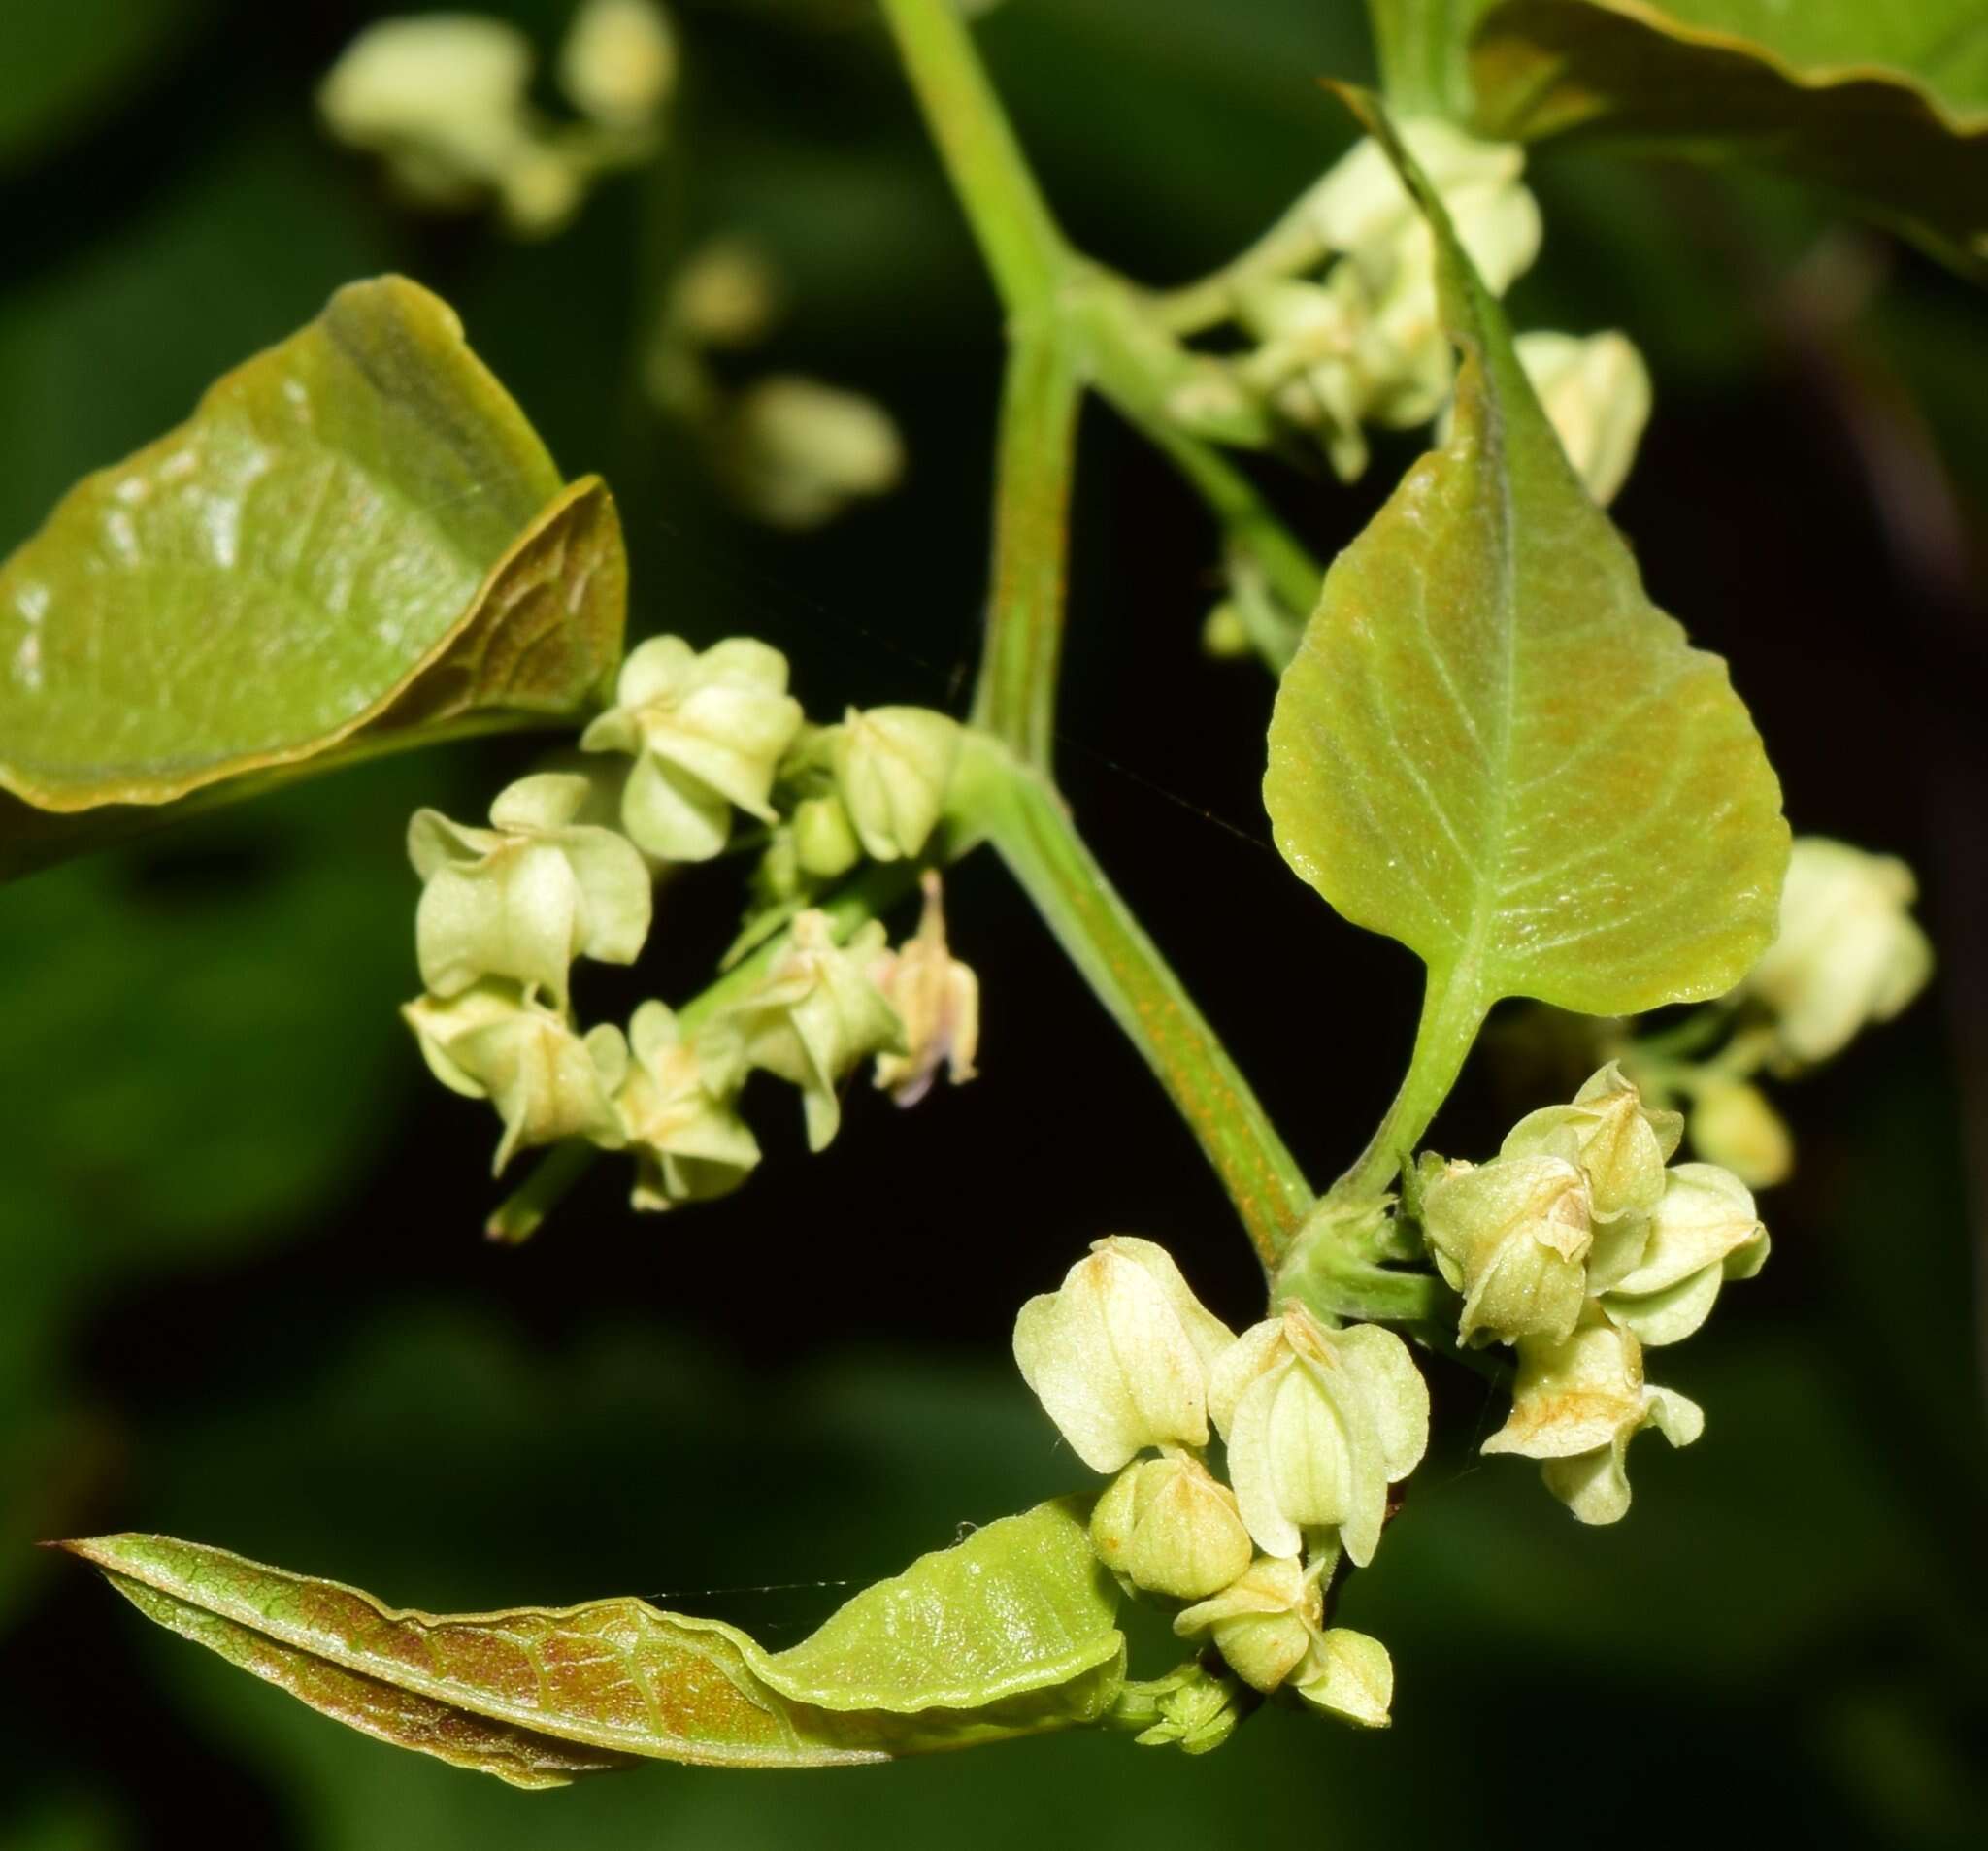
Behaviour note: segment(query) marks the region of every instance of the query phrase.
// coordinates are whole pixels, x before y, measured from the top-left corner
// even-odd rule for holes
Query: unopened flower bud
[[[1135,1461],[1124,1469],[1093,1508],[1091,1539],[1101,1560],[1135,1588],[1186,1601],[1205,1600],[1236,1580],[1247,1569],[1254,1554],[1233,1492],[1213,1478],[1197,1460],[1174,1451],[1159,1460]]]
[[[864,711],[849,709],[841,726],[831,729],[826,744],[838,788],[865,852],[876,861],[914,858],[923,848],[943,811],[960,748],[960,726],[947,715],[916,707],[886,707]]]
[[[752,346],[766,335],[779,314],[780,290],[778,276],[767,254],[746,238],[724,237],[702,246],[684,264],[671,286],[668,311],[672,329],[699,347],[737,348]]]
[[[1669,1172],[1667,1191],[1650,1217],[1638,1264],[1612,1281],[1600,1300],[1611,1320],[1633,1331],[1645,1347],[1675,1342],[1693,1334],[1708,1316],[1724,1279],[1750,1277],[1766,1260],[1770,1242],[1749,1191],[1733,1173],[1708,1163],[1682,1163]]]
[[[649,871],[632,843],[613,830],[577,822],[592,789],[585,777],[543,773],[516,781],[500,794],[491,809],[492,829],[464,828],[432,810],[417,810],[409,829],[409,857],[425,883],[416,915],[416,943],[423,983],[438,998],[453,997],[486,977],[508,978],[544,993],[558,1009],[566,1007],[570,962],[580,954],[611,963],[631,964],[640,953],[650,927],[652,899]]]
[[[1503,1156],[1482,1166],[1450,1165],[1425,1182],[1422,1199],[1423,1223],[1430,1249],[1444,1279],[1465,1297],[1458,1332],[1465,1339],[1509,1341],[1529,1335],[1564,1339],[1574,1328],[1588,1289],[1583,1265],[1593,1240],[1589,1182],[1580,1168],[1564,1156],[1540,1154]]]
[[[1379,1640],[1351,1629],[1334,1627],[1315,1636],[1305,1658],[1288,1680],[1290,1688],[1309,1704],[1340,1719],[1363,1728],[1383,1728],[1389,1725],[1394,1677],[1390,1655]]]
[[[467,1097],[491,1099],[506,1126],[492,1169],[500,1173],[517,1149],[580,1136],[608,1148],[620,1148],[626,1138],[612,1097],[626,1076],[627,1049],[618,1030],[607,1026],[580,1038],[563,1015],[526,1002],[515,984],[488,980],[445,1001],[427,996],[406,1006],[401,1013],[414,1031],[431,1071],[446,1085]]]
[[[1140,1730],[1134,1740],[1141,1746],[1176,1746],[1189,1755],[1209,1752],[1228,1739],[1241,1720],[1240,1686],[1234,1677],[1196,1659],[1180,1666],[1162,1679],[1127,1684],[1114,1706],[1113,1721]]]
[[[725,1098],[725,1059],[710,1057],[697,1039],[684,1040],[673,1013],[659,1001],[640,1005],[629,1024],[628,1039],[631,1060],[615,1100],[639,1169],[631,1203],[639,1209],[661,1210],[678,1202],[708,1199],[737,1187],[759,1160],[760,1152],[751,1132]]]
[[[1089,1255],[1071,1269],[1058,1291],[1032,1298],[1021,1307],[1013,1331],[1013,1354],[1023,1376],[1077,1455],[1097,1471],[1115,1472],[1146,1446],[1203,1446],[1209,1441],[1208,1380],[1209,1364],[1236,1341],[1231,1332],[1197,1301],[1169,1254],[1155,1243],[1126,1236],[1095,1241]]]
[[[559,80],[566,94],[582,113],[611,128],[639,126],[658,114],[675,88],[679,67],[678,48],[669,17],[653,0],[584,0],[566,36],[559,58]]]
[[[790,827],[796,869],[817,882],[836,879],[852,868],[862,856],[862,847],[842,798],[833,794],[801,800],[794,810]]]
[[[1675,1111],[1649,1108],[1616,1063],[1610,1062],[1582,1084],[1572,1105],[1543,1107],[1521,1119],[1501,1145],[1501,1157],[1555,1155],[1578,1167],[1589,1182],[1589,1211],[1595,1221],[1609,1222],[1627,1214],[1648,1212],[1664,1195],[1667,1164],[1675,1151],[1683,1130],[1683,1117]]]
[[[773,525],[800,529],[821,525],[839,514],[852,500],[885,493],[897,484],[904,470],[904,446],[896,426],[884,409],[866,397],[800,377],[774,375],[746,389],[733,410],[729,457],[733,479],[749,511]]]
[[[728,639],[697,653],[679,637],[659,637],[641,644],[625,660],[616,686],[617,705],[599,715],[581,737],[584,749],[623,751],[636,757],[623,795],[623,825],[638,845],[666,861],[701,861],[720,853],[729,838],[733,806],[770,823],[777,817],[768,800],[779,761],[803,726],[802,709],[787,693],[787,663],[781,652],[751,639]]]
[[[1209,1409],[1227,1443],[1228,1463],[1242,1516],[1260,1549],[1274,1557],[1298,1556],[1309,1532],[1336,1529],[1348,1557],[1362,1567],[1372,1560],[1385,1519],[1388,1486],[1412,1471],[1426,1448],[1429,1413],[1428,1390],[1402,1339],[1375,1324],[1330,1331],[1295,1303],[1282,1317],[1257,1324],[1216,1360],[1209,1382]]]
[[[1648,370],[1635,346],[1621,333],[1609,331],[1584,338],[1557,332],[1536,331],[1516,336],[1516,352],[1571,462],[1598,505],[1607,505],[1628,476],[1651,410],[1652,394]]]
[[[1219,1593],[1178,1614],[1174,1623],[1176,1633],[1185,1638],[1206,1632],[1243,1682],[1266,1694],[1277,1690],[1304,1661],[1318,1635],[1323,1605],[1318,1563],[1309,1570],[1295,1557],[1259,1556],[1241,1576]]]
[[[1903,1010],[1929,979],[1933,961],[1930,943],[1908,911],[1917,888],[1905,863],[1820,837],[1796,840],[1782,895],[1778,937],[1741,987],[1775,1014],[1780,1045],[1793,1064],[1816,1064],[1839,1052],[1865,1024],[1889,1020]]]
[[[876,1066],[876,1085],[890,1091],[897,1106],[909,1107],[923,1099],[943,1066],[952,1085],[973,1079],[979,1029],[979,987],[974,970],[952,955],[946,940],[941,876],[929,870],[923,877],[924,904],[918,934],[902,947],[879,956],[871,975],[903,1025],[906,1052],[878,1054]]]
[[[1611,1323],[1597,1307],[1590,1307],[1576,1331],[1562,1343],[1537,1338],[1521,1341],[1512,1410],[1507,1424],[1481,1447],[1485,1454],[1511,1453],[1539,1460],[1547,1489],[1586,1524],[1613,1523],[1626,1513],[1632,1499],[1624,1463],[1629,1441],[1646,1426],[1655,1425],[1675,1447],[1691,1443],[1703,1433],[1703,1412],[1686,1397],[1645,1385],[1640,1345],[1634,1334]]]
[[[905,1050],[900,1019],[868,975],[883,945],[883,928],[872,921],[844,945],[837,945],[827,915],[811,909],[794,917],[787,945],[758,985],[727,1011],[726,1020],[738,1029],[744,1063],[772,1073],[802,1089],[810,1149],[819,1152],[833,1140],[840,1124],[839,1084],[855,1064],[878,1050]]]
[[[1787,1127],[1759,1088],[1745,1082],[1710,1074],[1695,1084],[1688,1126],[1692,1142],[1701,1157],[1729,1171],[1752,1189],[1770,1188],[1785,1180],[1794,1169],[1794,1143]]]
[[[1211,609],[1204,621],[1201,636],[1201,646],[1205,654],[1216,659],[1238,659],[1253,653],[1253,645],[1245,619],[1233,599],[1224,599]]]

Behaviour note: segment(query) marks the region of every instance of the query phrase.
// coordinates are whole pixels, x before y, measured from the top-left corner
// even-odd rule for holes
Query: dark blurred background
[[[1007,1361],[1011,1311],[1109,1230],[1163,1240],[1232,1322],[1257,1314],[1254,1264],[1196,1147],[985,856],[950,882],[955,942],[985,986],[983,1078],[901,1116],[865,1091],[825,1157],[804,1160],[790,1096],[758,1112],[773,1161],[728,1203],[638,1221],[610,1165],[528,1248],[485,1244],[491,1118],[430,1083],[393,1011],[414,987],[404,816],[421,802],[472,816],[531,753],[516,743],[371,766],[0,892],[0,1845],[45,1849],[210,1840],[314,1848],[1072,1843],[1150,1850],[1282,1834],[1319,1843],[1748,1840],[1924,1846],[1988,1842],[1980,1236],[1988,1048],[1979,512],[1988,483],[1988,303],[1924,262],[1762,181],[1541,151],[1546,256],[1513,298],[1520,325],[1628,329],[1656,373],[1656,421],[1618,512],[1658,599],[1731,663],[1783,777],[1794,825],[1907,857],[1943,962],[1930,996],[1783,1100],[1801,1139],[1798,1177],[1767,1199],[1773,1264],[1660,1368],[1709,1418],[1688,1453],[1640,1442],[1628,1521],[1582,1531],[1519,1465],[1473,1457],[1493,1411],[1475,1378],[1439,1370],[1441,1438],[1344,1614],[1393,1649],[1397,1724],[1375,1738],[1269,1714],[1207,1761],[1074,1736],[853,1773],[764,1776],[665,1767],[538,1797],[371,1744],[146,1625],[88,1572],[27,1548],[30,1537],[134,1528],[179,1533],[437,1610],[640,1592],[790,1641],[858,1583],[1082,1477]],[[607,186],[567,235],[538,246],[408,215],[313,120],[313,84],[371,10],[340,0],[15,0],[0,20],[0,549],[24,539],[68,482],[178,421],[215,373],[306,320],[341,281],[398,268],[446,294],[571,473],[605,471],[630,529],[637,630],[760,634],[787,651],[811,711],[897,699],[962,708],[983,586],[998,316],[883,42],[855,0],[684,0],[682,102],[661,168]],[[1338,923],[1276,859],[1256,798],[1269,678],[1199,653],[1214,535],[1168,472],[1099,410],[1084,426],[1062,768],[1080,821],[1321,1179],[1362,1143],[1406,1059],[1418,985],[1408,954]],[[995,72],[1073,233],[1138,276],[1184,280],[1258,231],[1348,140],[1313,78],[1372,69],[1353,0],[1008,0],[980,28]],[[749,229],[780,259],[795,305],[770,358],[873,393],[908,434],[907,485],[820,535],[777,540],[736,518],[634,385],[665,241]],[[687,995],[727,935],[731,896],[715,876],[671,894],[648,985]],[[1358,531],[1412,449],[1396,446],[1356,489],[1281,478],[1291,517],[1327,553]],[[1440,1127],[1446,1149],[1488,1148],[1515,1111],[1481,1060]],[[565,0],[492,6],[553,44]]]

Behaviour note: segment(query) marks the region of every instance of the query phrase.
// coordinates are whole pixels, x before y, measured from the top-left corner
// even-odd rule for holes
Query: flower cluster
[[[1421,1460],[1430,1418],[1427,1389],[1402,1339],[1375,1325],[1332,1330],[1296,1303],[1238,1337],[1200,1304],[1164,1248],[1140,1239],[1113,1237],[1098,1241],[1054,1292],[1028,1301],[1015,1321],[1013,1350],[1021,1372],[1074,1450],[1096,1471],[1117,1474],[1093,1509],[1092,1541],[1100,1557],[1128,1587],[1180,1605],[1173,1624],[1181,1637],[1207,1636],[1241,1680],[1265,1693],[1287,1691],[1310,1705],[1369,1727],[1386,1723],[1393,1672],[1383,1646],[1360,1634],[1325,1625],[1326,1589],[1342,1554],[1360,1566],[1372,1560],[1387,1514],[1388,1490]],[[1215,1435],[1225,1443],[1226,1484],[1205,1457]]]
[[[1933,955],[1927,937],[1910,912],[1917,883],[1905,863],[1827,839],[1807,837],[1793,843],[1776,939],[1755,969],[1734,992],[1682,1024],[1626,1041],[1621,1059],[1647,1098],[1687,1107],[1689,1140],[1699,1155],[1732,1172],[1748,1186],[1761,1189],[1784,1181],[1794,1166],[1793,1140],[1757,1079],[1764,1075],[1791,1079],[1835,1057],[1866,1027],[1895,1018],[1922,991],[1932,973]]]
[[[1517,1453],[1541,1461],[1548,1487],[1586,1523],[1614,1522],[1629,1508],[1626,1446],[1637,1432],[1653,1424],[1676,1446],[1696,1439],[1704,1422],[1693,1403],[1644,1383],[1642,1350],[1688,1338],[1705,1322],[1725,1280],[1750,1277],[1766,1260],[1769,1240],[1747,1187],[1733,1173],[1709,1163],[1672,1163],[1684,1127],[1678,1112],[1652,1108],[1613,1062],[1589,1078],[1571,1104],[1536,1110],[1511,1129],[1496,1159],[1479,1166],[1424,1156],[1414,1193],[1417,1218],[1437,1268],[1462,1298],[1457,1333],[1465,1342],[1513,1344],[1518,1362],[1513,1412],[1482,1450]]]
[[[1455,360],[1438,310],[1434,234],[1382,148],[1369,137],[1357,145],[1309,191],[1260,248],[1260,261],[1243,260],[1234,301],[1236,317],[1256,347],[1240,364],[1240,375],[1285,421],[1315,436],[1340,478],[1354,480],[1368,466],[1366,428],[1409,429],[1439,416],[1450,397]],[[1571,459],[1598,501],[1607,501],[1628,473],[1651,403],[1647,371],[1633,346],[1618,332],[1585,338],[1541,331],[1520,337],[1517,351]],[[1542,237],[1539,208],[1523,182],[1524,152],[1516,144],[1480,142],[1437,119],[1405,123],[1402,135],[1440,197],[1486,286],[1501,294],[1536,259]]]
[[[759,1147],[739,1107],[748,1074],[764,1071],[800,1090],[810,1148],[825,1148],[840,1127],[842,1086],[867,1058],[900,1104],[915,1103],[944,1068],[956,1083],[972,1077],[977,1032],[977,981],[947,947],[938,874],[926,871],[924,915],[915,937],[893,950],[875,920],[845,933],[808,902],[815,884],[797,878],[773,923],[786,932],[751,968],[679,1014],[656,1000],[640,1004],[626,1026],[579,1027],[570,983],[577,959],[632,965],[650,935],[655,866],[710,860],[725,849],[741,810],[791,843],[807,815],[831,818],[849,845],[829,873],[843,875],[859,861],[917,858],[938,827],[959,745],[956,723],[921,710],[888,708],[812,730],[787,689],[786,660],[763,643],[730,638],[700,652],[677,637],[644,643],[623,663],[615,702],[583,734],[591,770],[527,776],[498,794],[487,828],[467,827],[425,809],[410,824],[409,855],[422,881],[415,941],[425,993],[403,1011],[433,1073],[454,1091],[492,1102],[503,1123],[498,1171],[521,1148],[578,1139],[635,1158],[635,1206],[652,1210],[734,1189],[759,1161]]]
[[[675,29],[657,0],[584,0],[568,32],[556,63],[559,87],[579,115],[566,122],[549,122],[529,98],[537,56],[529,39],[502,19],[476,14],[437,13],[383,19],[358,34],[326,76],[316,99],[326,124],[340,141],[380,157],[396,189],[413,204],[436,210],[461,210],[494,198],[510,230],[525,238],[550,235],[570,221],[596,179],[649,158],[657,146],[662,116],[678,80]]]

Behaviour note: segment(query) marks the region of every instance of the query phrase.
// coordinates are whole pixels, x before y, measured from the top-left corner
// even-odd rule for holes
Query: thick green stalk
[[[881,6],[931,131],[1005,305],[1016,314],[1040,307],[1053,294],[1063,268],[1067,249],[979,60],[954,0],[881,0]]]
[[[1047,767],[1051,761],[1064,611],[1069,500],[1083,386],[1072,343],[1054,319],[1039,319],[1018,328],[1009,363],[1000,425],[989,618],[974,717],[1030,765]]]
[[[1305,1176],[1225,1048],[1079,837],[1059,795],[1043,779],[1020,768],[986,789],[983,817],[988,836],[1087,982],[1155,1074],[1213,1165],[1267,1269],[1275,1266],[1314,1200]]]

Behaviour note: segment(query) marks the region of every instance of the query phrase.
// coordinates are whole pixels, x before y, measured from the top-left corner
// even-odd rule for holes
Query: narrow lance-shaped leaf
[[[382,1739],[525,1786],[547,1786],[650,1758],[740,1767],[819,1767],[856,1764],[1091,1723],[1108,1710],[1123,1679],[1125,1641],[1113,1625],[1116,1592],[1090,1548],[1082,1506],[1066,1499],[989,1525],[856,1597],[801,1645],[775,1655],[722,1622],[671,1614],[633,1598],[454,1617],[390,1609],[359,1591],[251,1563],[222,1550],[144,1535],[112,1536],[62,1545],[94,1563],[146,1614],[339,1720]]]
[[[1623,138],[1643,151],[1667,147],[1686,156],[1749,158],[1820,183],[1979,280],[1988,280],[1988,24],[1976,0],[1511,0],[1471,10],[1480,20],[1469,53],[1481,132],[1528,140],[1575,130]]]
[[[625,614],[625,556],[612,497],[591,478],[568,488],[520,411],[468,348],[452,311],[414,283],[393,277],[343,288],[314,323],[216,382],[184,426],[73,488],[38,534],[0,567],[0,789],[47,812],[166,804],[215,784],[376,746],[392,731],[412,742],[441,730],[578,711],[613,669]],[[13,860],[28,866],[60,850],[60,831],[26,819]],[[94,834],[130,833],[130,813],[116,810],[83,825]]]
[[[1451,437],[1412,467],[1387,504],[1335,565],[1276,697],[1264,792],[1279,847],[1294,869],[1349,920],[1402,940],[1430,966],[1430,1013],[1455,1061],[1495,1000],[1519,994],[1593,1014],[1626,1013],[1720,993],[1738,981],[1770,942],[1789,843],[1776,780],[1721,660],[1689,647],[1678,625],[1648,603],[1629,549],[1572,471],[1516,357],[1501,312],[1461,250],[1441,208],[1371,103],[1353,99],[1403,171],[1438,237],[1442,317],[1461,354]]]

